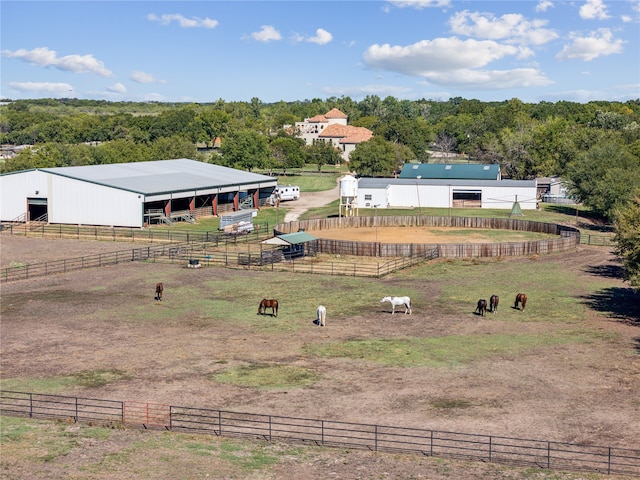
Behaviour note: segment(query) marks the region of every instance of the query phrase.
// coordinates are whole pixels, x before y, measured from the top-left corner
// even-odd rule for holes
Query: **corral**
[[[640,420],[636,393],[640,387],[640,363],[637,352],[638,312],[632,308],[628,289],[611,274],[619,268],[609,250],[580,246],[578,252],[495,260],[442,260],[374,280],[209,268],[195,270],[176,265],[135,262],[4,284],[2,298],[3,388],[100,398],[199,407],[213,406],[237,411],[474,433],[635,448]],[[94,242],[3,237],[3,258],[25,259],[35,254],[50,258],[54,255],[76,256],[81,245],[95,252]],[[389,292],[412,295],[413,316],[391,316],[378,301]],[[478,295],[500,294],[504,302],[498,315],[480,318],[472,314]],[[263,297],[279,298],[281,307],[277,320],[255,315],[256,303]],[[526,290],[531,300],[524,315],[509,305],[516,290]],[[325,303],[331,319],[324,330],[314,326],[316,304]],[[166,288],[161,304],[153,303],[153,287],[161,280]],[[285,383],[270,383],[271,376],[284,368],[291,374]],[[403,476],[416,475],[408,463]],[[317,474],[330,475],[331,466]]]

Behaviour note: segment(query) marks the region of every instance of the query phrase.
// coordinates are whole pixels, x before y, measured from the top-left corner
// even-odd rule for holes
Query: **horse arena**
[[[359,279],[300,274],[211,268],[191,269],[178,265],[134,262],[2,284],[2,378],[37,386],[39,380],[92,373],[105,379],[90,385],[72,384],[53,393],[78,397],[149,402],[157,404],[220,408],[232,411],[435,429],[446,431],[634,448],[640,435],[640,371],[638,319],[621,321],[616,314],[584,306],[573,321],[551,320],[554,306],[537,304],[535,292],[545,287],[528,282],[526,272],[532,269],[583,279],[571,282],[570,291],[558,293],[558,297],[582,297],[585,304],[600,305],[582,282],[600,283],[603,291],[626,288],[622,281],[606,273],[620,270],[613,253],[607,248],[578,246],[576,251],[512,258],[461,261],[457,277],[447,276],[448,260],[436,260],[437,275],[421,265],[380,279]],[[585,330],[599,332],[591,341],[539,346],[530,350],[510,350],[454,366],[386,364],[347,356],[318,356],[313,349],[360,340],[375,347],[391,340],[453,338],[477,340],[492,336],[551,335],[564,328],[583,336]],[[299,479],[326,478],[338,471],[338,478],[369,478],[371,465],[399,479],[429,473],[424,459],[397,460],[365,453],[352,454],[342,465],[296,462]],[[27,263],[126,249],[122,244],[2,236],[2,267],[14,260]],[[314,382],[306,387],[255,388],[215,380],[229,370],[285,366],[313,374]],[[424,227],[385,228],[337,230],[330,235],[357,235],[360,241],[398,242],[400,234],[428,243]],[[494,315],[478,316],[473,313],[478,299],[460,272],[475,268],[482,271],[482,298],[500,294],[500,310]],[[379,302],[386,295],[411,295],[412,315],[392,314],[390,305]],[[279,316],[255,314],[261,298],[279,298]],[[526,313],[512,307],[517,291],[529,292]],[[324,329],[316,326],[318,304],[326,305],[329,319]],[[361,296],[338,302],[342,308],[332,307],[332,299],[347,297],[354,288],[363,288]],[[483,477],[473,469],[454,476],[463,480]],[[154,301],[154,288],[161,281],[164,286],[162,301]],[[431,231],[436,243],[446,242],[446,232]]]

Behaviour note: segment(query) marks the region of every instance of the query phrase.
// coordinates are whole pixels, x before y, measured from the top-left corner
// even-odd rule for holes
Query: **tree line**
[[[620,255],[632,259],[636,269],[627,268],[628,279],[640,285],[640,170],[640,99],[623,102],[599,101],[580,103],[566,101],[529,103],[514,99],[498,102],[485,102],[457,97],[444,101],[422,99],[413,101],[369,96],[358,102],[346,97],[287,102],[265,103],[254,97],[250,102],[227,102],[221,99],[211,103],[115,102],[73,99],[4,100],[0,108],[0,142],[4,145],[31,145],[0,164],[1,173],[36,168],[190,158],[245,170],[268,169],[279,171],[311,164],[319,168],[343,161],[339,152],[323,141],[307,146],[288,126],[336,108],[348,115],[350,125],[369,128],[373,133],[372,139],[358,145],[349,158],[350,169],[361,175],[388,176],[408,162],[430,162],[432,151],[462,155],[474,162],[499,164],[504,177],[516,179],[557,176],[567,181],[570,193],[595,213],[615,224]],[[221,139],[220,148],[203,152],[197,145],[212,145],[215,139]]]

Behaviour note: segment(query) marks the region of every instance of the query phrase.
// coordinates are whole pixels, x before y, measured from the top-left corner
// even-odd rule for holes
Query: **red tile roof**
[[[348,116],[341,111],[336,108],[334,108],[327,112],[324,116],[329,119],[332,118],[348,118]]]

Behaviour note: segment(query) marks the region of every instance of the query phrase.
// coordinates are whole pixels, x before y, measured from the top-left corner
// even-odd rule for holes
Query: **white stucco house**
[[[307,145],[313,144],[314,140],[321,140],[332,143],[340,152],[344,161],[348,161],[350,153],[355,149],[358,144],[368,140],[374,135],[368,128],[351,126],[347,124],[348,116],[336,108],[334,108],[325,114],[307,118],[302,122],[296,122],[295,127],[295,134],[299,137],[304,139]]]

